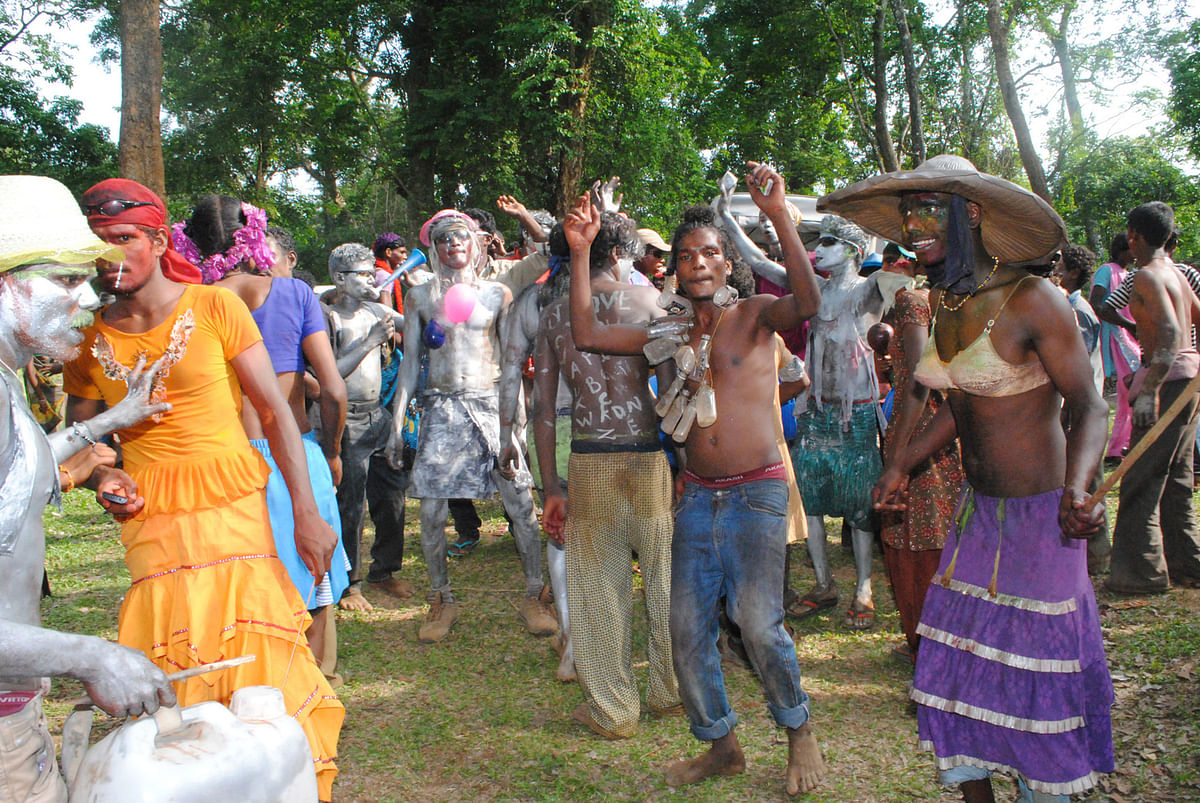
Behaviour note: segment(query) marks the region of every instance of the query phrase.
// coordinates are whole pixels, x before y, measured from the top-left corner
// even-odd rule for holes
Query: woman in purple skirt
[[[1086,572],[1086,538],[1099,527],[1102,508],[1084,510],[1085,491],[1105,447],[1107,408],[1092,384],[1091,368],[1064,294],[1022,266],[1043,265],[1066,242],[1063,221],[1042,199],[1010,182],[979,172],[962,157],[938,156],[911,170],[873,177],[827,196],[819,205],[915,251],[931,281],[932,332],[915,372],[917,381],[949,398],[928,428],[896,448],[874,491],[879,509],[902,510],[909,471],[958,436],[967,483],[917,627],[922,639],[913,687],[922,746],[933,751],[944,783],[958,785],[966,801],[992,801],[991,771],[1016,775],[1025,801],[1055,801],[1092,788],[1101,773],[1113,770],[1110,710],[1113,698],[1093,591]],[[1065,436],[1060,421],[1064,406],[1071,426]]]

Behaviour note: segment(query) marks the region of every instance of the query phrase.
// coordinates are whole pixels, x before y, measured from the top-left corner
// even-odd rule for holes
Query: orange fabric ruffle
[[[127,522],[121,534],[133,583],[120,609],[119,642],[142,651],[166,673],[246,654],[255,654],[254,662],[190,679],[177,690],[181,706],[214,699],[228,705],[234,690],[253,684],[281,688],[287,708],[305,730],[312,752],[321,800],[330,800],[338,738],[345,712],[316,663],[302,633],[311,620],[275,551],[263,492],[254,492],[214,508],[156,515]]]
[[[148,517],[223,506],[246,495],[265,488],[271,471],[260,453],[247,442],[244,447],[184,461],[158,462],[143,465],[131,471],[132,478],[137,482],[139,493],[147,502],[136,518],[143,520]]]

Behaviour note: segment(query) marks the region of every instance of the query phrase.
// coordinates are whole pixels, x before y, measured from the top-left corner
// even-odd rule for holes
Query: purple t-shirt
[[[303,371],[305,363],[302,348],[302,341],[313,333],[326,331],[324,319],[319,302],[314,292],[300,279],[277,277],[273,280],[267,297],[261,305],[251,313],[262,335],[276,374]]]

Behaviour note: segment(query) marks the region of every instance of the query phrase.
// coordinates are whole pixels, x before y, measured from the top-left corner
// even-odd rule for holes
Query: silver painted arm
[[[772,260],[755,244],[738,224],[731,213],[731,195],[737,184],[737,178],[728,171],[719,182],[720,194],[713,200],[713,208],[717,216],[718,224],[730,238],[741,256],[755,274],[777,285],[785,288],[789,286],[786,269]]]
[[[127,395],[115,405],[84,422],[80,422],[49,435],[48,439],[56,463],[61,463],[77,452],[92,445],[110,433],[130,427],[154,415],[170,411],[170,403],[151,403],[150,398],[161,364],[162,358],[147,367],[142,357],[126,379]]]

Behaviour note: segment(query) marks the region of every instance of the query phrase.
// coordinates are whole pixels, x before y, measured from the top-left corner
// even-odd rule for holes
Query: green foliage
[[[1200,158],[1200,20],[1194,20],[1170,64],[1171,88],[1169,110],[1180,133],[1186,138],[1189,149],[1193,157]]]
[[[1125,229],[1125,217],[1130,209],[1146,201],[1159,200],[1172,205],[1183,236],[1176,258],[1189,263],[1200,257],[1200,246],[1196,234],[1200,229],[1200,180],[1183,172],[1167,141],[1157,135],[1134,138],[1119,137],[1098,142],[1070,161],[1054,189],[1060,211],[1068,225],[1073,242],[1088,242],[1103,247],[1113,235]],[[1093,228],[1090,233],[1086,224],[1089,220]]]
[[[92,125],[80,125],[77,119],[82,105],[79,101],[61,97],[47,101],[39,97],[27,78],[0,66],[0,174],[38,174],[58,179],[78,195],[98,181],[116,174],[116,147],[109,141],[107,129]]]

